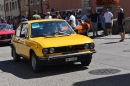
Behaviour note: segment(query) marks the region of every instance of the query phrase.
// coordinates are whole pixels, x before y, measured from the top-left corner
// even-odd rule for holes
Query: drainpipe
[[[42,16],[43,14],[43,0],[41,0],[41,4]]]
[[[6,7],[5,2],[5,0],[4,1],[4,8],[5,16],[4,14],[6,20],[6,12],[5,5]]]
[[[30,9],[30,0],[28,0],[28,17],[31,18]]]
[[[20,1],[22,0],[18,0],[18,8],[20,12],[20,15],[19,15],[21,18],[21,6]]]

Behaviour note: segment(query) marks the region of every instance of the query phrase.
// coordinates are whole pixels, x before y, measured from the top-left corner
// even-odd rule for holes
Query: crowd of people
[[[37,11],[34,11],[34,14],[32,15],[31,20],[43,19],[50,19],[54,18],[59,19],[63,19],[67,21],[74,30],[75,30],[77,25],[78,25],[77,21],[79,21],[82,25],[83,23],[83,21],[89,23],[91,27],[90,31],[91,29],[93,33],[93,37],[99,36],[98,35],[98,30],[99,28],[105,31],[103,33],[106,35],[112,35],[112,31],[113,19],[113,15],[109,10],[108,8],[107,8],[105,13],[101,12],[100,15],[98,12],[97,14],[95,10],[91,10],[91,13],[88,15],[85,14],[87,13],[82,13],[81,11],[74,13],[76,12],[73,12],[69,11],[61,15],[59,11],[57,11],[56,10],[55,15],[51,15],[51,13],[49,12],[45,13],[47,14],[41,17],[42,16],[38,15]],[[118,21],[119,31],[121,38],[120,42],[124,41],[125,35],[124,27],[123,27],[125,23],[124,22],[124,17],[125,19],[124,15],[123,10],[122,8],[118,8]],[[14,29],[16,29],[20,23],[21,22],[27,21],[30,20],[30,19],[26,18],[23,14],[22,17],[23,18],[17,17],[16,17],[11,21],[12,20],[8,21],[7,21],[1,17],[1,23],[5,23],[12,24]],[[87,33],[86,33],[87,36],[89,34]],[[88,32],[88,30],[86,31]]]

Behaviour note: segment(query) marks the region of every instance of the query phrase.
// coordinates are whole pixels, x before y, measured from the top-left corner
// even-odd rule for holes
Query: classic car
[[[12,38],[11,45],[11,53],[13,58],[15,62],[19,62],[21,58],[22,57],[26,59],[30,60],[32,68],[34,71],[35,72],[41,72],[42,68],[42,65],[51,65],[67,63],[80,62],[84,66],[89,66],[90,62],[91,64],[92,54],[96,52],[94,46],[95,48],[94,42],[91,38],[78,34],[76,34],[69,24],[64,20],[58,19],[43,19],[39,20],[34,20],[23,22],[20,24]]]
[[[0,24],[0,43],[10,43],[11,41],[11,39],[14,33],[15,32],[9,24]]]

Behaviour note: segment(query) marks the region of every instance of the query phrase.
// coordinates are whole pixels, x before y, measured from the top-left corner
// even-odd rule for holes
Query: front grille
[[[83,50],[84,49],[84,45],[76,45],[72,46],[69,46],[59,47],[55,49],[55,51],[56,53],[61,52],[62,52],[65,53],[63,52],[67,53],[65,52],[71,53],[75,53],[79,50]]]
[[[2,40],[7,39],[11,39],[11,34],[6,34],[8,35],[0,35],[0,39]]]

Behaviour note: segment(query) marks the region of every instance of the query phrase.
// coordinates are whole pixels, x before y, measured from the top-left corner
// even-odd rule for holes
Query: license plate
[[[70,58],[66,58],[65,60],[66,62],[75,61],[77,60],[77,57],[72,57]]]

